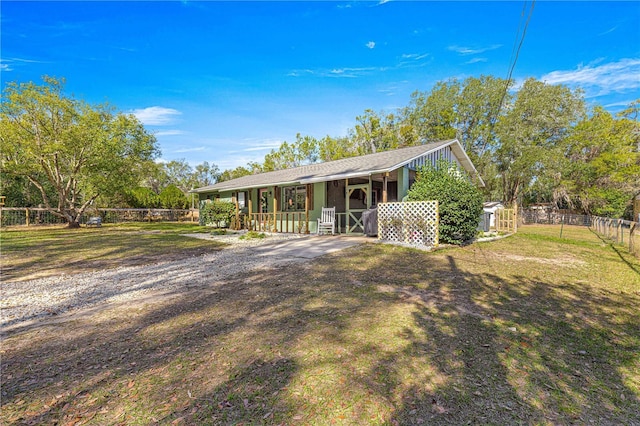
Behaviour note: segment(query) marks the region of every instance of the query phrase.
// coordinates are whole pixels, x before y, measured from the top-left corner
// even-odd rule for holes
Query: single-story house
[[[363,233],[362,213],[382,202],[402,201],[416,178],[416,171],[422,166],[443,159],[456,163],[481,185],[484,185],[474,166],[458,140],[454,139],[321,163],[305,165],[289,169],[250,175],[192,190],[199,196],[200,204],[216,200],[232,201],[236,206],[235,227],[280,232],[316,232],[317,222],[323,207],[335,207],[337,231],[345,233]]]

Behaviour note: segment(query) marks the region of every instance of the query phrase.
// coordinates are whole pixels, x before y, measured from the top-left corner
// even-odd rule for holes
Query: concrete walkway
[[[374,238],[356,236],[336,236],[324,235],[322,236],[311,236],[260,245],[249,249],[253,253],[257,256],[266,257],[276,257],[281,259],[288,258],[299,258],[310,259],[327,254],[331,253],[364,243],[378,241]]]

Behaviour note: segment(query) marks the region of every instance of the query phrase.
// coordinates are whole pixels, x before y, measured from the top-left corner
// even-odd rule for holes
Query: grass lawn
[[[0,250],[2,254],[2,280],[21,281],[66,273],[74,273],[127,265],[134,265],[195,255],[220,248],[220,245],[209,241],[182,237],[181,233],[211,232],[210,230],[192,223],[138,223],[104,224],[100,227],[69,229],[64,225],[32,228],[17,227],[0,231]]]
[[[2,348],[1,424],[390,424],[496,424],[563,424],[640,425],[640,262],[622,249],[607,244],[586,228],[565,227],[561,240],[558,227],[526,226],[515,237],[429,253],[388,245],[366,244],[308,262],[266,271],[247,273],[167,301],[118,305],[91,315],[75,315],[65,322],[49,322],[5,336]],[[29,258],[28,242],[24,242],[24,255]],[[69,236],[70,244],[83,235]],[[119,251],[116,238],[111,251]]]

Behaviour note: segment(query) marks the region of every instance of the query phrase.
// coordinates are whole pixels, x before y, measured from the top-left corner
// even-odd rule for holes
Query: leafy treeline
[[[189,206],[188,190],[215,183],[219,174],[217,166],[204,162],[193,169],[183,160],[160,163],[155,162],[159,152],[156,140],[133,115],[120,113],[108,105],[91,105],[67,96],[63,93],[64,81],[45,76],[43,86],[30,83],[8,83],[4,90],[0,105],[0,191],[7,206],[26,207],[42,206],[63,219],[72,227],[79,226],[79,220],[89,207],[150,207],[183,208]]]
[[[266,155],[263,162],[220,172],[215,164],[205,162],[193,168],[184,160],[156,163],[159,152],[156,140],[133,115],[120,113],[107,105],[93,106],[63,95],[64,82],[46,76],[41,87],[33,83],[10,83],[5,87],[0,106],[0,190],[8,206],[28,207],[43,205],[73,225],[89,206],[116,207],[154,207],[177,208],[191,206],[189,190],[249,174],[276,170],[455,138],[462,143],[486,184],[484,199],[524,205],[546,202],[587,213],[614,217],[629,216],[632,198],[640,192],[640,133],[638,127],[639,100],[630,104],[626,110],[615,116],[599,106],[587,106],[582,91],[529,79],[516,89],[504,79],[482,76],[462,80],[452,79],[435,84],[430,91],[413,93],[408,105],[392,113],[379,113],[369,110],[357,117],[355,126],[343,137],[316,138],[298,134],[294,142],[283,142],[279,148]]]
[[[135,117],[117,112],[108,105],[92,106],[63,95],[63,82],[45,76],[45,84],[39,87],[33,83],[9,83],[3,93],[0,105],[0,159],[2,178],[2,191],[10,205],[17,188],[30,189],[26,199],[37,200],[55,215],[64,219],[70,227],[78,227],[83,212],[101,196],[123,192],[135,185],[142,171],[142,166],[152,160],[158,152],[155,138],[149,134]]]
[[[125,187],[109,193],[101,193],[96,199],[94,205],[118,208],[160,208],[181,209],[190,207],[193,201],[189,191],[194,188],[211,185],[216,183],[220,174],[218,167],[205,161],[193,168],[184,160],[174,160],[166,163],[157,163],[153,161],[148,161],[141,164],[131,187]],[[3,167],[0,177],[2,195],[6,196],[6,206],[23,207],[31,207],[44,206],[41,191],[36,187],[24,176],[16,176]],[[57,197],[56,190],[47,180],[43,180],[42,186],[48,199],[53,199]]]
[[[484,195],[486,200],[499,200],[509,204],[553,203],[560,208],[570,208],[590,214],[619,217],[630,213],[631,200],[640,190],[640,137],[637,118],[640,101],[633,102],[624,112],[614,116],[599,106],[588,108],[582,91],[529,79],[516,89],[504,79],[482,76],[462,80],[452,79],[438,83],[429,91],[412,93],[409,105],[393,113],[377,113],[371,110],[356,118],[356,126],[344,137],[326,137],[319,139],[298,134],[294,143],[283,142],[279,148],[266,155],[263,163],[250,163],[246,166],[222,172],[220,179],[225,180],[248,174],[275,170],[399,148],[425,143],[456,138],[462,143],[486,184]]]
[[[218,167],[205,161],[193,168],[184,160],[174,160],[166,163],[159,163],[151,162],[145,165],[145,172],[138,186],[123,193],[119,194],[120,198],[109,200],[108,205],[116,204],[125,207],[144,208],[175,208],[179,209],[191,207],[193,200],[189,193],[190,189],[211,185],[217,182],[220,175]]]

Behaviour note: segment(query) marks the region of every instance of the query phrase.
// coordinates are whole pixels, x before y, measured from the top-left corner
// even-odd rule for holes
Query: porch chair
[[[317,234],[320,235],[321,231],[330,231],[333,236],[335,233],[335,221],[336,217],[335,212],[335,207],[328,208],[322,207],[321,218],[318,218]]]

